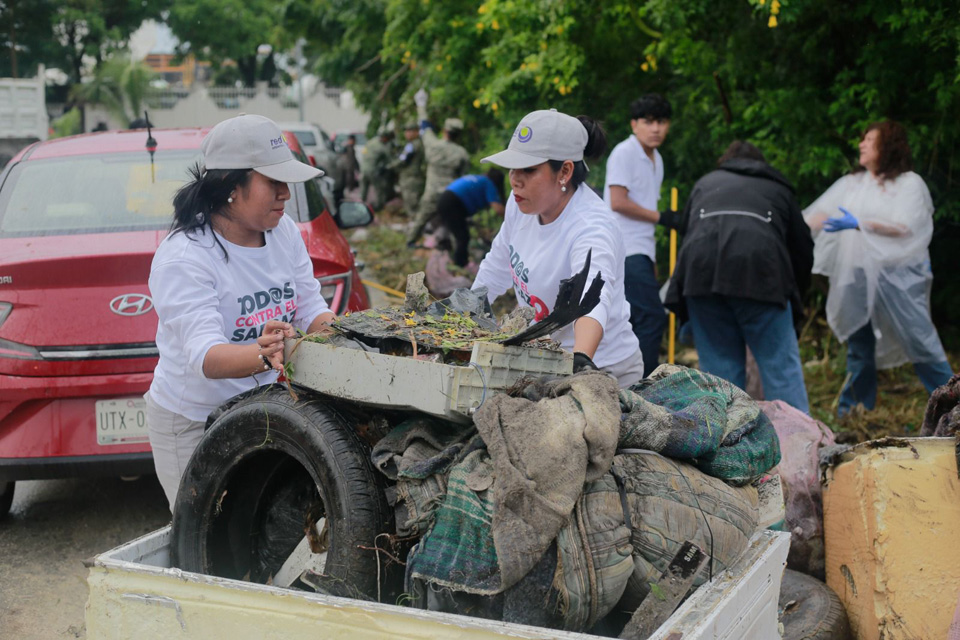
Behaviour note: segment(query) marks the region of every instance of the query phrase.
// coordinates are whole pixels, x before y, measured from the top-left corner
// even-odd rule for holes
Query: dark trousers
[[[636,254],[627,257],[625,261],[624,278],[625,296],[631,308],[630,319],[633,331],[638,338],[643,358],[645,375],[652,373],[659,363],[659,357],[663,334],[668,324],[668,316],[659,296],[659,285],[655,277],[654,264],[650,257],[640,254]]]
[[[468,222],[469,214],[466,207],[458,196],[450,190],[442,192],[437,204],[437,213],[451,234],[454,241],[453,262],[460,267],[466,266],[469,260],[469,254],[468,250],[470,235]]]
[[[877,369],[875,359],[876,340],[872,325],[869,321],[866,325],[852,334],[848,340],[847,361],[847,380],[841,392],[838,407],[838,415],[843,416],[858,404],[863,404],[867,410],[875,409],[877,392]],[[914,362],[913,367],[921,382],[929,393],[948,382],[953,373],[947,360],[935,360],[930,362]]]
[[[746,347],[749,346],[756,360],[762,381],[765,400],[781,400],[804,412],[810,413],[790,304],[785,309],[777,304],[727,296],[711,295],[686,297],[686,303],[695,340],[701,370],[725,379],[741,388],[746,388]]]

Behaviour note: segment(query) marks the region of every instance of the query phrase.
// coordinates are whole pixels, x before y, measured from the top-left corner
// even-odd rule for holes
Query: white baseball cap
[[[519,169],[531,167],[550,160],[562,161],[569,160],[576,162],[583,160],[583,153],[588,141],[588,131],[578,119],[551,109],[534,111],[526,115],[517,126],[506,150],[482,159],[481,163],[489,162],[510,169]]]
[[[300,183],[324,174],[321,170],[297,160],[288,145],[285,136],[273,121],[263,116],[246,114],[220,122],[211,129],[201,144],[204,169],[252,169],[271,179],[288,183]]]

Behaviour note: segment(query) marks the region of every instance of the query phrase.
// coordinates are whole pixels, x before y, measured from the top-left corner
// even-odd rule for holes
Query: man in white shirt
[[[658,365],[662,336],[667,324],[667,315],[659,297],[659,287],[655,272],[655,246],[654,231],[656,223],[667,224],[662,218],[672,212],[659,213],[657,204],[664,173],[662,158],[657,149],[664,141],[669,130],[672,111],[669,102],[660,94],[646,94],[631,104],[631,135],[615,147],[607,160],[604,199],[617,216],[626,251],[625,268],[625,294],[631,308],[630,321],[634,332],[639,340],[646,372],[652,372]]]

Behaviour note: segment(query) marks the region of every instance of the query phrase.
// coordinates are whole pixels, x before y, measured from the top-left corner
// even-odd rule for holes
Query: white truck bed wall
[[[49,121],[45,104],[45,87],[43,77],[27,79],[0,78],[0,139],[7,138],[42,140],[47,140]]]
[[[196,574],[169,567],[169,526],[97,556],[88,578],[90,593],[86,608],[86,636],[100,640],[151,638],[258,640],[289,638],[348,638],[353,640],[406,638],[420,640],[519,638],[596,639],[593,635],[566,632],[328,596]],[[789,546],[789,533],[758,530],[740,561],[697,590],[649,639],[658,640],[680,637],[684,640],[768,640],[779,638],[777,614],[778,595]]]

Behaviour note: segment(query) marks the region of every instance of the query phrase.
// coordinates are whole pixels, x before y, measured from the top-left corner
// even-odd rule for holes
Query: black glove
[[[591,358],[584,353],[580,352],[575,352],[573,362],[573,373],[575,374],[584,371],[590,370],[595,371],[599,370]]]
[[[683,218],[682,213],[668,210],[666,211],[661,211],[658,224],[667,228],[679,230],[683,227]]]

